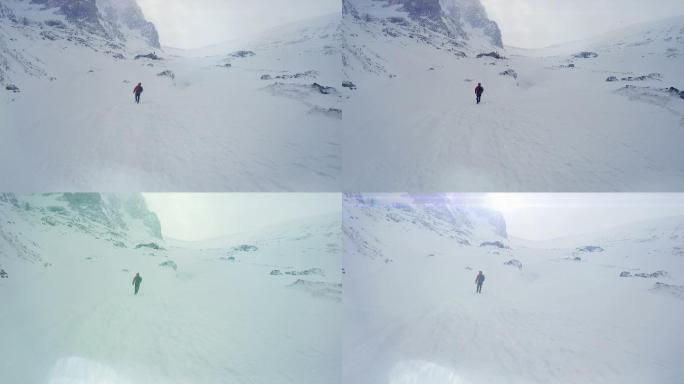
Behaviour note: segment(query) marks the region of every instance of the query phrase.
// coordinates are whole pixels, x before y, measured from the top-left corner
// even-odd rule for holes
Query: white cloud
[[[295,193],[148,193],[144,195],[150,209],[158,215],[161,223],[163,236],[188,241],[201,240],[260,229],[271,225],[283,223],[300,218],[341,211],[341,195],[332,193],[325,194]]]
[[[162,45],[180,48],[196,48],[253,35],[277,26],[341,11],[341,0],[209,0],[137,0],[147,19],[153,22],[159,31]]]
[[[633,24],[661,19],[684,14],[684,0],[655,0],[651,1],[635,0],[481,0],[491,18],[501,26],[505,45],[529,48],[536,48],[588,38]]]
[[[684,215],[684,194],[637,194],[523,194],[506,193],[502,194],[488,194],[485,200],[490,207],[501,212],[506,220],[509,236],[533,240],[545,240],[574,235],[586,234],[640,221]]]

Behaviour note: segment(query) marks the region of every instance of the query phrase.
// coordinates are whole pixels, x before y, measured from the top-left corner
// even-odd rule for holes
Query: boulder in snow
[[[342,87],[349,88],[350,90],[354,90],[356,89],[356,85],[353,82],[349,81],[343,81],[342,83]]]
[[[580,247],[575,250],[578,252],[593,253],[600,252],[604,252],[604,250],[602,247],[598,246],[588,245],[589,246]]]
[[[134,57],[135,60],[143,59],[158,60],[162,60],[162,58],[157,55],[155,54],[157,53],[149,53],[147,54],[139,54]]]
[[[488,57],[501,60],[506,59],[503,55],[502,57],[498,52],[492,51],[494,52],[485,53],[481,53],[476,56],[477,58]]]
[[[229,54],[230,57],[237,58],[241,58],[254,56],[256,55],[253,51],[243,50],[238,50],[240,51],[236,51]]]
[[[241,244],[243,245],[236,246],[231,248],[231,252],[254,252],[258,250],[258,247],[257,247],[253,245]]]
[[[177,269],[177,264],[173,261],[169,260],[159,264],[160,267],[170,268],[174,270],[175,272]]]
[[[510,260],[504,263],[504,265],[515,267],[519,269],[522,269],[522,264],[519,260],[513,259]]]
[[[484,242],[480,244],[480,247],[494,247],[502,249],[506,249],[507,247],[503,242],[499,241],[493,241],[489,242]]]
[[[670,87],[668,90],[669,93],[675,96],[679,96],[680,98],[684,99],[684,91],[680,91],[680,90],[674,87]]]
[[[594,52],[587,51],[583,51],[575,54],[572,56],[575,58],[581,59],[594,58],[598,57],[598,53]]]
[[[260,77],[261,80],[271,80],[273,79],[271,75],[267,74],[265,74]]]
[[[1,277],[3,279],[8,278],[8,274],[4,269],[0,269],[0,279]]]
[[[667,277],[668,275],[669,274],[665,271],[660,270],[652,273],[638,273],[634,275],[635,277],[648,278],[656,278]]]
[[[317,83],[313,83],[311,86],[312,88],[322,94],[335,94],[337,91],[334,87],[326,86],[321,85]]]
[[[660,270],[652,273],[637,273],[632,275],[630,272],[625,271],[621,272],[619,276],[622,277],[630,277],[651,278],[656,278],[667,277],[670,275],[665,271]]]
[[[148,248],[156,250],[166,250],[158,244],[154,242],[150,242],[152,243],[143,243],[136,245],[135,249]]]
[[[515,78],[513,79],[517,79],[518,75],[516,71],[512,69],[508,69],[500,73],[499,74],[503,76],[509,76]]]
[[[20,92],[20,88],[13,84],[9,84],[4,88],[7,90],[15,93],[19,93]]]
[[[156,75],[162,77],[167,77],[173,80],[174,78],[175,80],[175,74],[170,70],[165,70],[161,72]]]

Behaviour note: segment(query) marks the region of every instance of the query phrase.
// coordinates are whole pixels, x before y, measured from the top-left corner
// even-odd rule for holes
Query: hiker
[[[484,91],[484,89],[481,84],[482,83],[478,83],[477,87],[475,89],[476,98],[477,104],[479,104],[481,100],[481,97]]]
[[[134,291],[135,291],[135,295],[137,295],[142,279],[138,272],[136,275],[133,280],[133,285],[135,286]]]
[[[481,292],[482,285],[485,280],[485,277],[482,271],[479,271],[479,272],[475,280],[475,283],[477,284],[477,288],[476,291],[479,295]]]
[[[143,88],[141,83],[137,83],[139,84],[134,88],[133,92],[135,95],[135,100],[136,104],[139,104],[140,100],[140,96],[143,91]]]

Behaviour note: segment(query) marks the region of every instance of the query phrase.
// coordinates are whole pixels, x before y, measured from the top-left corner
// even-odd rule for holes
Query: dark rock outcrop
[[[480,247],[488,247],[486,246],[494,247],[502,249],[504,249],[508,248],[503,242],[499,241],[494,241],[490,242],[484,242],[480,244]]]
[[[357,88],[355,84],[353,82],[349,81],[343,81],[342,83],[342,87],[349,88],[351,90],[355,90]]]
[[[158,60],[162,60],[162,58],[157,55],[153,52],[154,53],[143,54],[139,54],[134,57],[135,60],[143,59]]]
[[[166,250],[158,244],[154,242],[150,242],[152,243],[147,243],[139,244],[135,246],[135,249],[147,248],[157,250]]]
[[[577,53],[572,56],[574,58],[581,59],[594,58],[598,57],[598,53],[594,52],[587,51],[583,51]]]
[[[598,246],[588,245],[589,246],[580,247],[575,250],[578,252],[593,253],[600,252],[604,252],[604,250],[602,247]]]
[[[520,269],[522,269],[522,264],[519,260],[515,259],[512,259],[504,263],[504,265],[511,266]]]
[[[502,60],[506,59],[507,58],[503,56],[498,53],[498,52],[493,51],[491,52],[485,53],[481,53],[477,55],[476,54],[476,58],[490,57],[495,59]]]

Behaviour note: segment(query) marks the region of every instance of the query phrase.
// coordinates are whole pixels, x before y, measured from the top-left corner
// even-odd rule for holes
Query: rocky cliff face
[[[162,241],[161,225],[156,214],[149,210],[141,194],[109,195],[94,193],[67,193],[20,195],[4,192],[0,197],[0,256],[9,256],[13,254],[22,259],[34,262],[40,262],[38,248],[39,239],[48,231],[56,231],[62,235],[74,234],[106,241],[119,248],[130,248],[140,243],[157,243]]]
[[[343,0],[343,13],[348,16],[369,21],[374,19],[383,20],[390,20],[392,23],[402,25],[402,20],[387,10],[394,9],[405,14],[413,22],[433,32],[439,33],[451,38],[466,41],[478,34],[482,34],[488,39],[489,43],[497,47],[503,47],[501,31],[496,23],[488,18],[486,11],[479,0]]]
[[[124,27],[130,30],[138,32],[151,46],[160,48],[159,36],[154,24],[146,20],[144,15],[141,9],[138,5],[135,0],[96,0],[97,6],[104,19],[111,23],[119,28]]]
[[[64,15],[67,21],[84,29],[89,32],[94,33],[110,38],[125,41],[132,37],[140,37],[148,44],[153,47],[160,47],[158,32],[153,24],[146,20],[138,4],[133,0],[31,0],[32,3],[42,5],[44,10],[57,9],[59,14]]]

